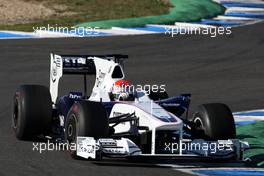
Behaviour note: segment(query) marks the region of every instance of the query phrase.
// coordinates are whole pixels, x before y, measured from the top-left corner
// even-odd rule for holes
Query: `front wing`
[[[117,139],[108,138],[96,140],[92,137],[85,137],[79,136],[77,139],[77,155],[84,158],[89,159],[101,159],[101,156],[110,157],[122,157],[141,156],[174,157],[186,157],[216,159],[231,159],[235,160],[240,161],[244,160],[243,155],[244,150],[249,147],[248,143],[241,141],[237,139],[228,140],[208,141],[202,139],[188,140],[190,139],[181,140],[177,143],[169,143],[164,145],[163,153],[149,153],[151,154],[143,153],[142,151],[134,142],[129,139],[125,138]]]

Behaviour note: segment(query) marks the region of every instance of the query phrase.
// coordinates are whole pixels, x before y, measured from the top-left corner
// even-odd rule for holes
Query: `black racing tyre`
[[[109,123],[106,110],[105,109],[100,102],[84,101],[80,101],[75,103],[74,103],[69,112],[67,116],[67,118],[65,128],[65,137],[69,144],[76,144],[77,138],[77,136],[94,137],[95,139],[104,138],[108,137],[109,133]],[[80,158],[76,155],[76,151],[72,150],[73,151],[70,151],[72,157],[76,159]]]
[[[166,91],[161,91],[160,89],[156,91],[155,92],[151,90],[149,91],[149,95],[148,95],[151,100],[155,101],[169,98],[169,97]]]
[[[227,105],[219,103],[213,103],[209,104],[205,104],[198,106],[198,107],[197,111],[193,114],[192,121],[194,125],[194,133],[198,134],[203,138],[211,140],[217,140],[234,139],[236,135],[236,130],[233,116],[231,111]]]
[[[40,85],[21,85],[17,90],[14,96],[13,100],[12,123],[12,127],[14,131],[17,138],[21,140],[30,140],[37,136],[37,135],[44,134],[48,133],[51,127],[52,119],[52,103],[50,93],[48,88],[44,86]]]

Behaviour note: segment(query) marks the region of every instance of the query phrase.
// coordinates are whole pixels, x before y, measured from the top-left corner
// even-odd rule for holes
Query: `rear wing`
[[[96,73],[96,66],[94,60],[96,58],[104,59],[110,61],[112,61],[119,64],[123,67],[124,60],[128,58],[128,56],[126,55],[117,54],[105,55],[60,55],[51,53],[50,56],[50,91],[52,99],[52,102],[55,103],[58,95],[58,86],[60,78],[65,74],[71,74],[84,75],[85,81],[85,90],[86,88],[86,75],[95,75]]]
[[[111,60],[118,64],[123,65],[123,60],[128,58],[128,56],[126,55],[114,54],[116,55],[60,55],[61,59],[62,57],[63,67],[63,74],[96,74],[96,71],[94,62],[93,58],[95,57],[108,60]]]

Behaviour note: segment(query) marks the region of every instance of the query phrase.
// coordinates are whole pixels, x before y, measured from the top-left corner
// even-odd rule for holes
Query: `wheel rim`
[[[194,120],[195,128],[200,130],[204,130],[204,126],[202,121],[200,117],[199,118],[198,116],[194,118]]]
[[[73,132],[73,127],[71,123],[68,127],[68,135],[71,136],[72,136]]]

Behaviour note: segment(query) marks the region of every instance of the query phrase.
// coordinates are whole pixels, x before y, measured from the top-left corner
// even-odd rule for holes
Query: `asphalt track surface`
[[[127,54],[131,57],[126,63],[125,70],[128,80],[134,84],[165,84],[169,95],[192,92],[193,96],[192,108],[200,103],[217,102],[223,102],[229,105],[233,111],[239,111],[263,108],[264,104],[263,100],[264,94],[263,80],[264,70],[264,37],[263,33],[264,23],[250,26],[246,26],[233,30],[233,35],[214,38],[202,36],[180,36],[172,38],[163,34],[157,35],[87,38],[49,39],[5,40],[0,40],[0,157],[0,176],[5,175],[91,175],[152,175],[187,175],[167,168],[156,167],[147,163],[130,164],[125,159],[117,162],[108,160],[107,164],[98,164],[88,161],[74,161],[64,152],[46,152],[42,154],[32,151],[32,142],[16,141],[10,128],[11,124],[11,105],[12,97],[17,86],[21,84],[38,84],[49,85],[49,52],[68,54],[103,54],[118,53]],[[74,87],[80,90],[79,80],[72,77],[62,80],[61,93]],[[90,88],[94,82],[91,81]]]

